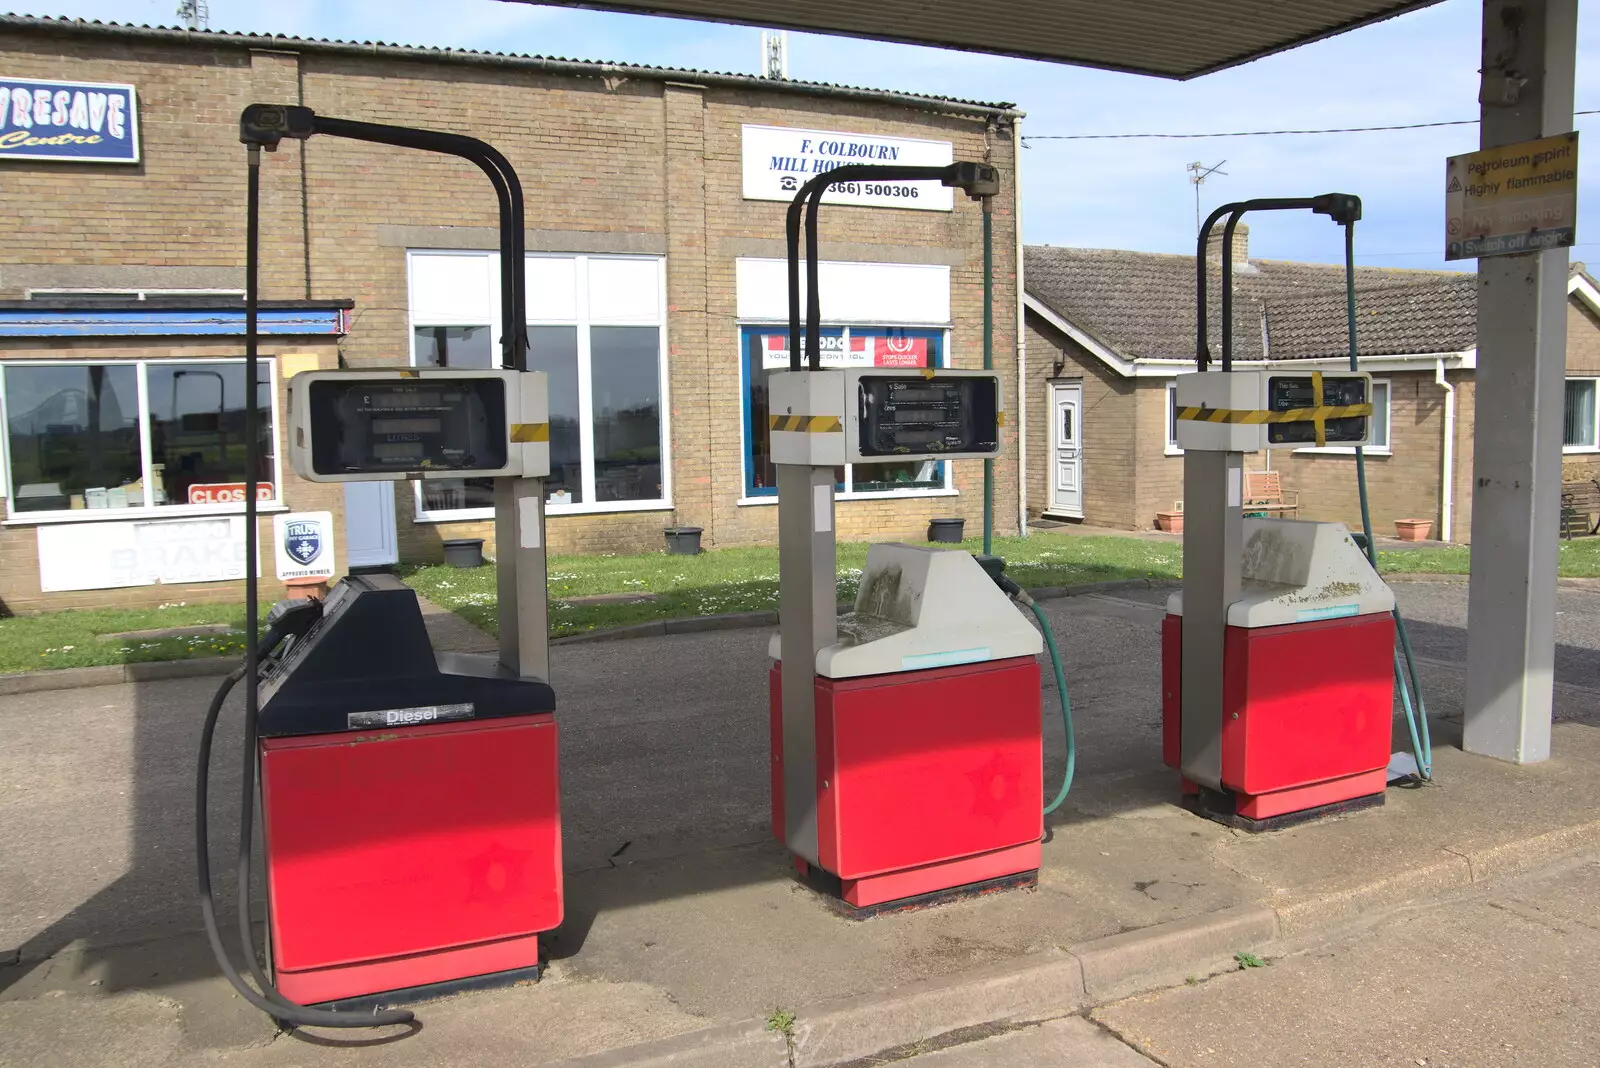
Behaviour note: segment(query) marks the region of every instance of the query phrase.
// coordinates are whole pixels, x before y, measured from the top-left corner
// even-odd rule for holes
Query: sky
[[[1031,61],[809,34],[790,34],[790,76],[797,79],[1014,103],[1025,112],[1024,135],[1183,133],[1389,125],[1475,119],[1481,12],[1479,0],[1448,0],[1435,6],[1187,83]],[[1222,165],[1201,189],[1201,209],[1249,197],[1351,192],[1363,197],[1366,215],[1356,231],[1359,262],[1386,267],[1470,268],[1443,261],[1445,157],[1477,148],[1477,127],[1470,125],[1376,133],[1231,138],[1029,141],[1022,160],[1023,228],[1028,243],[1192,253],[1197,203],[1187,164]],[[755,74],[760,60],[759,29],[487,0],[209,0],[209,28],[511,52]],[[1339,231],[1323,217],[1284,213],[1251,217],[1251,257],[1337,262],[1343,254]],[[176,0],[39,0],[27,14],[174,25]],[[1600,262],[1600,189],[1599,144],[1580,152],[1578,245],[1572,258]],[[1580,6],[1576,108],[1600,110],[1600,3]],[[1583,139],[1600,138],[1600,114],[1577,119]]]

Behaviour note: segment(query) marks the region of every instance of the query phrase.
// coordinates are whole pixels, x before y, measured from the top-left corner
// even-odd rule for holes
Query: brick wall
[[[241,289],[245,154],[237,140],[237,115],[255,100],[301,102],[326,115],[458,131],[490,141],[516,165],[526,188],[529,229],[554,233],[548,251],[575,251],[571,237],[646,235],[666,246],[673,508],[658,511],[550,518],[549,545],[556,552],[658,549],[663,526],[702,525],[711,545],[772,541],[777,527],[772,506],[742,504],[740,363],[734,269],[740,255],[778,255],[782,245],[752,253],[750,244],[781,241],[784,203],[742,200],[740,125],[752,123],[951,140],[958,159],[987,159],[1002,169],[1004,194],[994,204],[994,353],[1002,373],[1015,366],[1015,221],[1010,130],[989,126],[987,117],[757,87],[709,87],[630,77],[557,75],[537,70],[398,57],[252,49],[202,36],[183,42],[27,31],[10,35],[0,54],[10,75],[127,82],[138,86],[143,161],[137,166],[4,163],[7,198],[32,205],[22,226],[0,234],[0,298],[22,297],[29,286]],[[318,137],[263,156],[262,296],[266,298],[351,298],[356,304],[342,354],[348,366],[404,365],[409,358],[405,248],[378,239],[382,227],[446,227],[479,233],[496,226],[495,202],[482,174],[452,158]],[[952,264],[952,363],[965,368],[982,366],[981,210],[958,194],[951,214],[830,206],[821,215],[821,239],[830,258],[887,261],[929,259]],[[841,537],[916,534],[932,516],[962,515],[974,529],[981,520],[981,463],[954,463],[955,497],[839,503]],[[403,485],[396,491],[397,531],[403,558],[436,558],[446,538],[492,536],[490,523],[414,523],[413,494]],[[1016,531],[1018,480],[1014,418],[996,472],[996,525],[1003,534]],[[1007,374],[1007,407],[1017,410],[1016,376]]]

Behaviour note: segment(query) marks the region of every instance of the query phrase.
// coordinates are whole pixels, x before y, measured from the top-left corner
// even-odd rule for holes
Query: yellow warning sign
[[[1450,157],[1447,161],[1446,195],[1447,199],[1446,260],[1524,253],[1573,245],[1575,238],[1578,136],[1576,132]]]

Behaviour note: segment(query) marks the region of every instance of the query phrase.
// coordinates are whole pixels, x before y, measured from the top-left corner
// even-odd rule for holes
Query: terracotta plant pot
[[[1159,530],[1172,533],[1182,533],[1184,528],[1184,513],[1180,511],[1165,511],[1156,513],[1156,521]]]
[[[1423,541],[1429,539],[1433,524],[1431,520],[1417,519],[1395,520],[1398,537],[1405,541]]]

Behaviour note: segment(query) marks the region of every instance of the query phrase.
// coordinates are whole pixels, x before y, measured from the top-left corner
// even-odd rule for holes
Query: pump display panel
[[[863,375],[857,380],[859,412],[857,448],[861,457],[892,457],[913,454],[997,454],[999,450],[999,405],[998,380],[990,376],[928,377],[920,375],[908,376]]]
[[[1265,406],[1267,411],[1274,412],[1315,409],[1319,407],[1312,377],[1308,374],[1276,375],[1267,376]],[[1364,375],[1343,376],[1324,374],[1321,381],[1322,393],[1320,408],[1333,408],[1370,403],[1369,378]],[[1368,439],[1368,416],[1322,419],[1325,444],[1348,445],[1365,444]],[[1317,421],[1270,423],[1266,425],[1268,445],[1314,445],[1317,441]]]
[[[312,468],[318,475],[402,473],[421,471],[476,471],[506,467],[508,454],[506,383],[498,379],[482,379],[401,381],[327,380],[312,383],[308,393]]]

